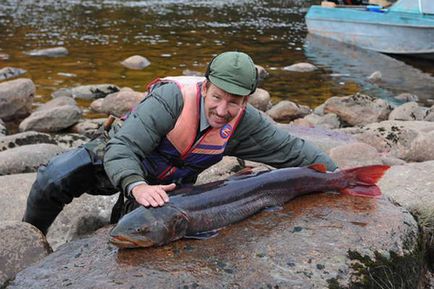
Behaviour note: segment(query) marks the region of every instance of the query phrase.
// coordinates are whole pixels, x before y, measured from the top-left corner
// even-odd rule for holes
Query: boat
[[[399,0],[388,8],[374,5],[353,6],[337,5],[314,5],[310,7],[305,17],[306,22],[309,33],[382,53],[413,56],[425,58],[434,59],[434,0]]]

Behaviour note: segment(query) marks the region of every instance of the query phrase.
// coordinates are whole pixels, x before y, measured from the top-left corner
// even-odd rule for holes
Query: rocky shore
[[[397,105],[363,94],[332,97],[318,107],[312,108],[289,101],[282,101],[273,105],[269,93],[260,87],[248,101],[284,129],[315,144],[328,153],[341,169],[376,164],[385,164],[391,166],[379,184],[384,195],[379,199],[358,198],[329,192],[302,197],[286,205],[279,212],[262,212],[244,221],[222,229],[217,237],[207,240],[183,240],[158,248],[131,250],[119,250],[108,243],[109,220],[111,209],[118,195],[107,197],[85,195],[67,206],[55,222],[46,238],[32,225],[21,222],[29,189],[35,179],[37,168],[55,155],[85,143],[102,124],[104,119],[85,119],[76,100],[86,101],[92,111],[119,117],[133,108],[147,94],[111,84],[103,84],[64,88],[54,92],[52,100],[41,105],[34,102],[37,86],[28,78],[9,79],[24,73],[18,68],[5,68],[0,84],[0,192],[3,200],[0,204],[0,261],[0,288],[299,288],[434,288],[434,279],[431,274],[434,266],[434,137],[434,107],[425,107],[417,102],[417,97],[408,94],[396,95]],[[225,178],[240,169],[240,161],[226,156],[223,161],[200,175],[199,183]],[[131,69],[141,69],[149,64],[145,58],[134,55],[121,64]],[[301,63],[284,70],[305,72],[314,69],[311,65]],[[69,52],[62,49],[45,52],[57,57]],[[264,165],[246,162],[257,170],[268,169]],[[41,56],[41,51],[30,51],[28,55]],[[259,66],[261,78],[269,74]]]

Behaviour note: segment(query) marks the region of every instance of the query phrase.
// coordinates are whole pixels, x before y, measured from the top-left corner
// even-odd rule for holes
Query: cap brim
[[[209,75],[209,79],[214,85],[228,93],[236,95],[245,96],[251,94],[251,91],[247,89],[221,79],[211,75]]]

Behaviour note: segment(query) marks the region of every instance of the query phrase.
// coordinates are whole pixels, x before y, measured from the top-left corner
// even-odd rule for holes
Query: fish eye
[[[136,231],[138,233],[139,233],[143,230],[141,228],[137,228]]]

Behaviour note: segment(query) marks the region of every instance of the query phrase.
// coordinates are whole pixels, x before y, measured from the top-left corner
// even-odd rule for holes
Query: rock
[[[9,55],[5,53],[0,53],[0,60],[9,60]]]
[[[5,175],[31,172],[35,172],[41,164],[46,164],[54,156],[65,150],[60,147],[52,144],[33,144],[10,149],[0,152],[0,175]]]
[[[189,76],[204,76],[204,73],[203,72],[195,71],[187,69],[186,69],[182,71],[182,75]]]
[[[1,137],[6,135],[7,131],[7,130],[3,121],[0,118],[0,140],[1,138]]]
[[[35,131],[26,132],[0,137],[0,152],[9,149],[25,145],[43,143],[56,144],[56,142],[49,134],[34,132]]]
[[[26,55],[33,56],[53,57],[57,57],[66,56],[69,54],[68,50],[64,47],[53,47],[55,48],[37,49],[26,52],[24,52]]]
[[[26,70],[18,68],[12,67],[5,67],[1,69],[0,70],[0,81],[3,80],[16,77],[27,72]]]
[[[434,122],[434,104],[427,112],[427,113],[424,119],[426,121]]]
[[[297,118],[303,117],[311,112],[311,110],[308,106],[299,105],[293,102],[285,100],[281,101],[277,104],[273,106],[270,110],[266,111],[266,115],[267,113],[273,120],[278,121],[289,121],[293,120]]]
[[[146,97],[147,93],[143,93],[130,90],[121,90],[121,91],[106,96],[103,100],[101,104],[101,112],[109,114],[120,117],[131,111],[134,107],[138,105],[141,100]]]
[[[419,100],[418,96],[408,93],[402,93],[396,96],[395,95],[395,99],[407,102],[415,102],[419,101]]]
[[[258,81],[259,83],[263,82],[263,80],[269,76],[269,74],[267,70],[263,67],[259,65],[255,65],[255,66],[257,70],[258,77]]]
[[[99,98],[103,98],[110,94],[117,92],[120,90],[118,86],[111,84],[99,84],[95,85],[90,85],[80,86],[72,88],[65,88],[57,90],[51,95],[55,98],[63,96],[71,97],[75,99],[90,100],[94,100]]]
[[[298,63],[296,64],[292,64],[294,65],[284,67],[283,70],[295,72],[309,72],[314,71],[318,69],[315,65],[308,63]]]
[[[0,235],[2,236],[0,239],[0,287],[5,288],[9,281],[13,279],[18,272],[42,259],[52,252],[52,251],[43,234],[38,229],[31,225],[23,222],[8,222],[2,221],[0,224]]]
[[[407,102],[395,108],[390,114],[388,119],[391,120],[424,120],[424,119],[428,112],[428,108],[421,107],[415,102]]]
[[[334,113],[344,122],[351,126],[363,125],[381,121],[387,119],[390,112],[391,108],[384,100],[375,98],[365,95],[357,93],[355,95],[343,97],[332,97],[325,102],[324,111],[326,113]]]
[[[104,99],[102,98],[98,99],[97,99],[93,101],[92,102],[90,105],[91,110],[96,111],[94,112],[102,113],[102,104]]]
[[[118,195],[108,196],[94,196],[85,194],[78,198],[74,199],[72,203],[68,204],[58,216],[50,228],[46,238],[54,250],[64,243],[83,236],[109,223],[111,213],[111,209],[117,200]],[[0,176],[0,194],[7,202],[0,202],[0,219],[4,221],[21,221],[25,210],[27,197],[31,187],[36,177],[36,173],[29,173],[27,174],[20,174],[4,176]]]
[[[96,132],[97,132],[98,128],[102,126],[105,120],[105,118],[100,118],[98,119],[90,119],[81,121],[78,123],[71,127],[71,132],[83,135],[89,138],[92,138]]]
[[[264,112],[268,110],[272,107],[271,98],[269,92],[263,89],[259,88],[257,88],[253,94],[249,96],[248,102],[256,108]]]
[[[57,134],[53,137],[56,143],[61,147],[65,149],[74,148],[75,148],[91,140],[88,137],[84,135],[69,133],[67,134]]]
[[[32,103],[36,88],[32,80],[24,78],[13,80],[0,83],[0,118],[6,121],[16,119],[25,116],[29,114],[31,110]]]
[[[313,111],[313,113],[317,115],[322,116],[325,114],[324,111],[325,104],[324,103],[316,107]]]
[[[315,127],[315,125],[311,123],[311,122],[304,118],[298,118],[300,119],[296,119],[290,122],[289,124],[296,126],[310,127],[311,128]]]
[[[310,114],[305,116],[304,119],[313,125],[323,127],[328,129],[332,129],[339,128],[341,124],[339,118],[336,114],[332,113],[328,113],[321,116],[316,114]]]
[[[364,143],[357,142],[355,143],[347,144],[336,147],[330,150],[329,155],[337,165],[341,169],[357,167],[361,166],[378,165],[383,164],[381,156],[374,147]]]
[[[77,106],[69,105],[63,105],[36,111],[29,116],[20,123],[19,128],[20,131],[27,131],[31,130],[43,132],[57,132],[69,127],[73,125],[78,122],[81,116],[82,112]]]
[[[53,99],[39,106],[36,110],[37,111],[45,110],[65,105],[77,106],[77,102],[72,98],[70,97],[62,96]]]
[[[121,64],[125,67],[130,69],[139,70],[143,69],[151,64],[149,60],[146,58],[142,56],[138,55],[135,55],[128,58],[121,62]]]
[[[376,288],[375,284],[387,274],[387,281],[397,288],[402,284],[404,288],[411,288],[418,281],[423,265],[423,258],[419,250],[417,222],[406,210],[396,206],[384,199],[376,200],[331,194],[316,194],[299,198],[287,204],[278,212],[262,212],[245,220],[221,229],[218,236],[207,240],[180,240],[164,246],[142,250],[120,250],[108,243],[109,226],[100,230],[92,236],[67,243],[41,262],[18,273],[7,289],[30,288],[63,288],[69,284],[76,288],[143,288],[143,284],[151,288],[329,288],[331,283],[336,288]],[[44,275],[40,272],[50,272]]]
[[[378,82],[382,80],[382,75],[380,71],[376,71],[371,74],[371,75],[367,77],[367,80],[371,82]]]

